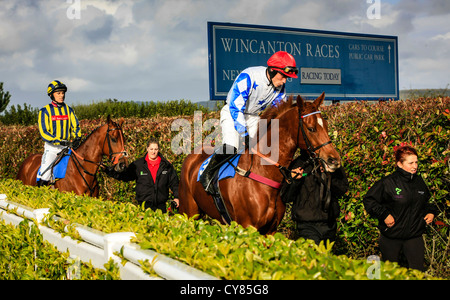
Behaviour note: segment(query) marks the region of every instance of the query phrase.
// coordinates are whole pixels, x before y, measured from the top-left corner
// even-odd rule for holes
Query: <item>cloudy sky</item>
[[[12,93],[11,104],[27,103],[34,107],[40,107],[48,102],[46,91],[48,83],[57,78],[68,84],[67,102],[72,104],[87,103],[112,98],[121,100],[158,101],[185,99],[195,102],[209,100],[207,32],[207,21],[239,23],[398,36],[399,44],[399,89],[420,88],[445,88],[450,82],[450,1],[442,0],[266,0],[84,0],[0,0],[0,82],[4,82],[4,89]],[[367,10],[374,1],[381,3],[380,19],[368,19]],[[73,10],[79,5],[81,11]]]

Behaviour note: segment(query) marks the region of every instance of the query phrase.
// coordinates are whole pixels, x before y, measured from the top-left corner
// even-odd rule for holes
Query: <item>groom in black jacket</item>
[[[319,162],[315,162],[309,156],[306,151],[302,150],[301,155],[290,164],[289,168],[292,172],[293,179],[291,184],[284,183],[281,194],[282,199],[284,203],[293,202],[292,211],[292,218],[296,223],[299,236],[308,239],[314,240],[316,244],[326,240],[335,241],[336,237],[337,225],[336,219],[339,215],[340,211],[338,199],[346,193],[348,189],[348,182],[343,166],[332,173],[325,172]]]
[[[179,204],[178,188],[179,180],[176,171],[173,166],[159,151],[159,142],[155,139],[150,139],[147,144],[147,152],[145,156],[138,159],[129,165],[126,170],[120,173],[116,172],[112,169],[105,170],[107,175],[121,181],[136,181],[136,200],[140,206],[144,203],[145,208],[150,208],[155,211],[159,208],[164,214],[167,210],[166,203],[169,197],[169,189],[172,191],[177,208]]]

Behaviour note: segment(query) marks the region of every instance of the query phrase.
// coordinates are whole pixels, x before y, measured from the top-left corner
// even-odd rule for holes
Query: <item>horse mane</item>
[[[91,136],[92,135],[100,128],[105,125],[108,124],[108,120],[106,124],[102,124],[98,126],[94,129],[88,134],[84,137],[82,139],[77,148],[74,148],[74,150],[76,150],[88,140]],[[112,124],[117,127],[120,128],[121,128],[121,126],[115,122],[111,120]]]
[[[97,127],[90,132],[90,133],[83,137],[77,148],[72,148],[75,150],[76,150],[86,142],[91,136],[95,132],[101,127],[104,125],[101,125]]]
[[[261,119],[265,119],[269,121],[278,117],[282,114],[290,109],[296,105],[293,102],[293,96],[291,96],[286,100],[288,101],[281,101],[275,105],[270,107],[264,111],[261,115]]]

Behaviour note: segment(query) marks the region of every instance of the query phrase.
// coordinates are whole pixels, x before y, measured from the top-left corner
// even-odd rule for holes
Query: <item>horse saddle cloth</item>
[[[237,154],[231,159],[227,162],[225,162],[220,168],[218,173],[217,171],[217,181],[228,178],[232,178],[235,176],[236,172],[236,168],[239,161],[241,155]],[[197,181],[199,181],[202,174],[208,165],[211,159],[214,154],[210,156],[202,163],[202,164],[199,169],[198,175],[197,177]]]
[[[226,224],[231,224],[232,220],[228,211],[226,207],[218,184],[220,180],[228,178],[233,178],[236,173],[236,168],[239,161],[241,155],[237,154],[227,161],[220,166],[219,170],[215,172],[215,178],[212,179],[212,183],[214,184],[215,188],[215,192],[211,195],[214,201],[214,203],[220,214],[222,218]],[[197,178],[197,181],[199,181],[202,174],[210,162],[213,154],[204,161],[200,167]]]
[[[54,180],[61,179],[65,178],[68,162],[71,155],[72,151],[70,148],[69,151],[64,150],[60,152],[54,162],[50,165],[48,169],[43,171],[44,172],[52,172],[53,176],[52,176]],[[38,175],[42,174],[41,173],[41,166],[38,170]],[[37,181],[41,180],[37,177]]]

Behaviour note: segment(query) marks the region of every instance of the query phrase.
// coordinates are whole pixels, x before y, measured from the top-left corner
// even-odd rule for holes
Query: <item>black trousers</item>
[[[421,271],[425,271],[424,262],[425,248],[423,238],[422,236],[406,240],[395,239],[391,239],[386,237],[381,234],[379,241],[379,244],[382,255],[382,260],[384,261],[399,262],[400,251],[402,251],[408,263],[408,268],[416,269]]]
[[[323,241],[326,242],[327,239],[331,242],[335,241],[336,237],[337,227],[337,222],[331,225],[327,222],[297,222],[297,229],[298,237],[302,237],[306,239],[310,239],[314,241],[318,246],[322,240]]]

